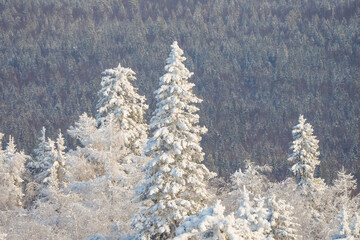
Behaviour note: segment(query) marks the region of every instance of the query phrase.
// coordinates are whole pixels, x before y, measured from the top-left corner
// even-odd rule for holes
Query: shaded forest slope
[[[94,113],[102,70],[116,66],[120,62],[122,66],[131,67],[137,74],[139,92],[147,96],[150,108],[154,109],[154,91],[158,86],[158,79],[164,72],[165,61],[171,41],[177,40],[187,55],[186,66],[195,73],[191,81],[195,83],[197,95],[204,99],[201,108],[201,122],[210,130],[203,140],[207,166],[226,177],[242,165],[245,158],[261,164],[268,163],[275,167],[276,179],[281,179],[287,174],[289,165],[286,160],[291,140],[291,127],[295,125],[299,114],[303,114],[313,126],[320,142],[321,160],[320,174],[329,182],[342,164],[360,179],[360,1],[354,0],[299,1],[295,0],[191,0],[175,1],[111,0],[107,1],[91,0],[38,0],[30,1],[14,0],[8,1],[0,0],[0,128],[2,132],[14,135],[20,147],[30,153],[35,146],[41,128],[44,124],[53,138],[59,128],[66,130],[83,112]]]

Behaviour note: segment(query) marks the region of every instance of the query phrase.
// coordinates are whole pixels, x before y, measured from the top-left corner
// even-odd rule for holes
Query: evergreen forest
[[[84,112],[65,132],[77,143],[73,149],[69,148],[59,128],[56,138],[50,137],[45,126],[41,128],[32,156],[19,149],[13,136],[4,139],[4,134],[0,132],[0,141],[5,147],[0,149],[0,240],[56,239],[115,240],[253,240],[339,239],[360,240],[360,195],[356,192],[357,182],[353,175],[343,167],[336,171],[336,177],[330,185],[317,173],[321,163],[318,139],[310,122],[301,114],[291,131],[290,154],[284,159],[290,166],[290,174],[282,181],[273,180],[277,170],[269,164],[259,165],[249,160],[244,161],[245,167],[237,169],[229,178],[219,176],[203,164],[205,153],[200,142],[209,129],[201,123],[199,114],[203,100],[193,91],[196,85],[190,80],[195,74],[186,68],[184,52],[175,40],[170,47],[170,53],[165,62],[164,74],[159,78],[159,86],[154,93],[155,107],[148,122],[145,115],[149,107],[145,98],[133,84],[137,81],[136,72],[120,63],[115,67],[102,70],[95,117]]]
[[[181,1],[173,0],[148,1],[142,0],[61,0],[8,1],[2,0],[0,4],[0,129],[7,136],[11,134],[15,138],[19,148],[32,155],[42,126],[46,127],[50,137],[55,138],[59,128],[64,132],[85,112],[89,115],[95,115],[97,98],[102,71],[119,63],[132,68],[136,73],[137,80],[136,85],[142,95],[146,95],[149,109],[145,114],[148,121],[156,105],[153,93],[158,87],[158,78],[163,74],[163,62],[168,53],[168,46],[176,39],[182,48],[186,49],[187,67],[195,73],[192,80],[196,84],[195,91],[204,101],[200,113],[200,120],[209,130],[201,142],[205,152],[205,165],[226,179],[239,168],[245,168],[245,160],[250,160],[260,165],[267,164],[274,168],[272,180],[283,180],[290,174],[289,165],[285,160],[290,151],[291,128],[302,113],[312,124],[320,141],[321,161],[317,174],[330,183],[336,178],[336,171],[343,166],[360,179],[360,60],[360,2],[356,0],[306,0],[302,1],[288,0],[185,0]],[[68,135],[64,134],[69,147],[74,149],[77,142]]]

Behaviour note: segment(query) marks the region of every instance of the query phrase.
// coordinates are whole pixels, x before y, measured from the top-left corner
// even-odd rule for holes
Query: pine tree
[[[195,113],[199,110],[194,104],[202,101],[193,94],[191,90],[195,84],[187,82],[192,75],[182,62],[187,58],[182,56],[183,52],[175,41],[171,46],[171,51],[165,69],[167,73],[160,78],[160,88],[155,91],[157,104],[150,123],[153,133],[147,144],[147,154],[152,158],[145,169],[146,173],[146,181],[138,192],[140,199],[145,202],[149,201],[150,206],[134,217],[133,226],[137,232],[136,239],[169,239],[174,236],[175,230],[186,217],[193,215],[204,207],[205,202],[209,195],[206,189],[206,181],[214,176],[202,163],[204,155],[200,146],[201,134],[206,133],[206,128],[198,126],[199,116]]]
[[[293,222],[294,218],[292,217],[292,213],[293,207],[289,205],[283,200],[276,200],[275,195],[266,199],[266,205],[269,210],[269,220],[271,227],[271,231],[270,236],[276,240],[291,240],[296,239],[296,230],[297,224]]]
[[[318,157],[320,153],[318,151],[318,141],[314,135],[313,137],[313,131],[312,127],[309,123],[305,123],[306,119],[305,120],[302,114],[299,118],[299,123],[294,127],[292,132],[293,138],[293,143],[290,149],[294,152],[288,156],[288,161],[295,162],[291,169],[297,179],[298,184],[302,190],[306,194],[317,190],[322,191],[324,187],[324,183],[322,179],[314,177],[316,166],[320,164]]]
[[[251,237],[247,239],[265,239],[266,235],[270,232],[270,225],[267,220],[268,214],[268,210],[264,206],[264,199],[261,198],[256,201],[252,200],[250,196],[251,193],[247,190],[245,186],[243,186],[243,190],[241,193],[241,199],[239,203],[239,207],[237,215],[243,222],[243,232],[247,234],[244,234]]]
[[[98,112],[97,117],[98,124],[100,125],[107,121],[107,116],[110,114],[114,114],[112,119],[117,127],[113,134],[119,134],[120,138],[125,139],[125,145],[134,154],[139,155],[142,153],[142,149],[147,137],[147,131],[148,127],[143,118],[145,112],[148,107],[145,103],[145,97],[138,94],[136,89],[131,82],[135,80],[135,73],[132,69],[123,67],[119,64],[116,68],[106,70],[101,74],[103,75],[101,83],[102,88],[98,93],[99,97],[99,101],[97,105]]]

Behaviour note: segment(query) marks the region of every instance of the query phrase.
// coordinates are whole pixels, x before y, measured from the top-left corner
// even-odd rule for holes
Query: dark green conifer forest
[[[202,142],[207,166],[225,177],[242,167],[245,160],[249,159],[261,165],[267,163],[275,169],[274,178],[280,180],[289,174],[287,156],[290,152],[291,128],[296,124],[299,114],[303,114],[313,126],[315,134],[319,140],[321,165],[318,174],[330,183],[342,165],[360,179],[360,0],[198,0],[159,0],[155,1],[143,0],[0,0],[0,131],[8,135],[13,135],[19,147],[29,153],[36,147],[38,135],[43,124],[47,129],[50,137],[55,138],[59,128],[64,132],[85,112],[94,116],[103,69],[115,67],[120,62],[122,66],[130,67],[136,72],[138,92],[146,96],[151,110],[155,107],[153,91],[158,88],[159,77],[164,73],[164,61],[169,51],[168,47],[175,39],[185,51],[188,67],[195,75],[189,80],[196,84],[195,91],[203,100],[200,113],[201,124],[209,129]],[[67,144],[73,147],[76,143],[67,136]]]

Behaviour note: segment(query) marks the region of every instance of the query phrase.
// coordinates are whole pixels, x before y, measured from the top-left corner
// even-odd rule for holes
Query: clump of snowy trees
[[[18,151],[11,135],[5,149],[0,149],[0,239],[77,239],[106,240],[123,239],[146,240],[186,240],[205,239],[218,240],[265,239],[272,240],[311,239],[360,239],[360,222],[359,218],[360,198],[352,192],[357,188],[354,176],[341,169],[338,173],[338,177],[332,185],[327,185],[316,173],[320,162],[319,158],[318,141],[314,135],[312,127],[301,114],[298,123],[293,129],[292,153],[288,157],[293,175],[281,182],[271,182],[268,177],[272,170],[269,166],[257,166],[247,159],[246,168],[237,170],[231,177],[229,182],[215,176],[203,163],[204,155],[200,142],[207,129],[200,125],[197,104],[203,101],[193,93],[194,84],[188,81],[193,74],[184,65],[183,51],[176,41],[171,45],[171,52],[166,61],[165,73],[160,79],[159,88],[155,91],[156,107],[148,126],[144,118],[147,107],[144,96],[139,95],[132,83],[136,79],[134,71],[119,64],[116,68],[104,70],[102,79],[96,118],[83,113],[67,133],[78,141],[79,147],[67,151],[61,131],[55,141],[46,136],[46,130],[43,126],[33,157]],[[148,139],[148,129],[151,133]]]

